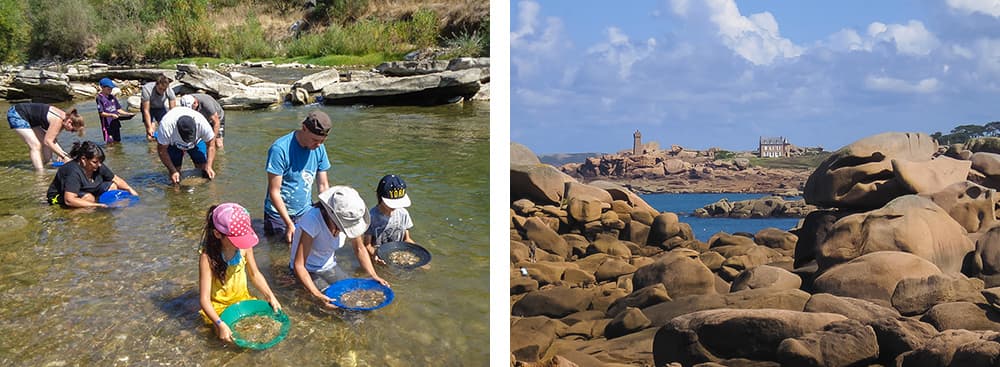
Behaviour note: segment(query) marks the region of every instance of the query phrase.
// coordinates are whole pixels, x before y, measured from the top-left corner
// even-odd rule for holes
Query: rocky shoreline
[[[625,152],[589,157],[582,163],[567,163],[559,167],[560,171],[584,183],[596,180],[603,180],[615,182],[635,192],[644,194],[653,193],[765,193],[786,196],[798,196],[812,170],[766,168],[751,165],[749,159],[742,157],[718,158],[715,150],[701,151],[691,151],[675,145],[669,150],[659,149],[657,143],[647,143],[640,154]]]
[[[887,133],[861,139],[835,152],[808,177],[802,191],[805,203],[822,208],[809,213],[793,233],[771,228],[743,236],[719,232],[706,242],[698,241],[674,213],[656,211],[628,188],[601,179],[582,183],[558,168],[540,163],[534,154],[519,144],[511,144],[510,273],[511,364],[517,366],[983,366],[1000,362],[1000,232],[997,190],[1000,186],[1000,154],[955,147],[946,152],[923,133]]]
[[[209,68],[188,64],[178,64],[174,70],[150,68],[123,68],[96,63],[67,66],[51,66],[45,70],[11,66],[0,67],[0,97],[12,103],[30,101],[51,103],[71,101],[77,98],[93,98],[98,91],[96,82],[102,78],[110,78],[122,86],[123,95],[130,95],[136,92],[141,84],[165,75],[175,81],[171,85],[176,94],[207,93],[216,98],[225,109],[262,109],[286,102],[297,104],[323,103],[333,105],[412,105],[421,106],[447,104],[471,100],[489,100],[489,58],[459,58],[451,60],[402,61],[385,63],[372,70],[338,70],[334,68],[315,68],[319,70],[290,84],[268,82],[233,70],[220,72]],[[270,62],[245,63],[244,67],[281,67],[314,68],[310,65],[295,64],[275,65]]]

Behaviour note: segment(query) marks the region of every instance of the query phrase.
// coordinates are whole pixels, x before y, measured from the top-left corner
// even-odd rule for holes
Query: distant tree
[[[994,121],[988,123],[984,125],[986,129],[985,135],[988,136],[992,137],[996,137],[1000,136],[1000,121]]]

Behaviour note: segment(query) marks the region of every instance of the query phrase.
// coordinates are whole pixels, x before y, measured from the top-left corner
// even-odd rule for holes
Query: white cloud
[[[974,55],[972,51],[962,46],[958,45],[952,45],[952,52],[956,55],[963,58],[968,59],[973,59]]]
[[[540,16],[541,9],[538,3],[531,1],[523,1],[518,3],[519,11],[517,19],[519,24],[510,37],[512,77],[526,77],[540,74],[542,69],[549,67],[547,64],[559,63],[565,52],[571,45],[565,36],[562,19],[554,17],[547,17],[542,20]]]
[[[975,59],[978,63],[978,70],[983,73],[994,76],[992,77],[1000,76],[1000,39],[980,39],[975,42],[973,46],[976,55]]]
[[[905,25],[897,24],[886,24],[879,22],[873,22],[867,28],[866,34],[863,38],[855,29],[843,29],[828,37],[828,45],[831,49],[839,51],[872,51],[876,43],[891,43],[900,54],[915,56],[925,56],[929,54],[941,44],[935,35],[928,31],[920,21],[912,20]]]
[[[904,80],[887,77],[878,77],[869,75],[865,80],[865,86],[871,90],[898,93],[931,93],[938,90],[940,82],[935,78],[926,78],[914,83],[911,83]]]
[[[1000,1],[994,0],[947,0],[946,2],[949,7],[965,14],[980,13],[996,17],[1000,17]]]
[[[683,17],[686,17],[690,6],[688,0],[671,0],[670,3],[671,8],[674,13]]]
[[[795,58],[802,54],[803,49],[795,45],[789,40],[780,36],[777,23],[773,16],[768,12],[753,14],[749,17],[742,16],[733,0],[708,0],[707,4],[710,12],[709,18],[718,28],[718,34],[726,46],[745,59],[756,65],[769,65],[777,58]]]
[[[510,37],[512,47],[513,47],[522,41],[526,36],[533,35],[537,24],[540,7],[537,3],[529,1],[518,2],[519,11],[518,18],[521,27],[516,31],[512,32]]]
[[[606,30],[608,38],[607,43],[600,43],[590,47],[587,51],[588,54],[596,54],[606,63],[618,68],[619,77],[626,80],[630,75],[633,64],[651,55],[656,46],[656,40],[652,38],[647,39],[645,43],[645,47],[633,45],[629,40],[628,36],[620,29],[616,27],[610,27]]]
[[[897,50],[900,54],[915,55],[927,55],[940,44],[937,38],[925,28],[922,22],[914,20],[910,20],[906,25],[894,24],[886,25],[878,22],[872,23],[869,27],[869,35],[874,39],[887,42],[894,42]]]
[[[828,37],[829,42],[832,49],[840,51],[858,51],[860,50],[871,51],[871,42],[865,42],[855,30],[851,29],[843,29]]]

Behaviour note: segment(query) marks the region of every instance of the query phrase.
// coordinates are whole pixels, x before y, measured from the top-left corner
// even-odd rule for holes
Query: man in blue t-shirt
[[[330,164],[324,144],[331,128],[331,121],[327,114],[318,110],[309,113],[302,123],[302,128],[279,138],[271,145],[268,151],[266,168],[268,181],[268,188],[264,203],[265,213],[265,232],[270,235],[285,233],[286,242],[291,243],[297,219],[303,215],[311,205],[313,183],[317,182],[320,193],[329,188],[327,174]]]

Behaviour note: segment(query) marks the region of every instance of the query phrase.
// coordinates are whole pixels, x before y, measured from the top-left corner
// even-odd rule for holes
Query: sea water
[[[800,218],[756,218],[748,219],[726,218],[701,218],[693,216],[693,212],[697,209],[725,198],[732,202],[760,198],[771,195],[768,194],[724,193],[668,193],[664,194],[653,194],[639,195],[656,210],[676,213],[680,221],[691,225],[695,237],[702,241],[707,241],[713,235],[721,231],[729,233],[742,232],[754,233],[765,228],[772,227],[787,231],[795,227],[799,223]],[[797,200],[801,197],[789,197],[784,200]]]

